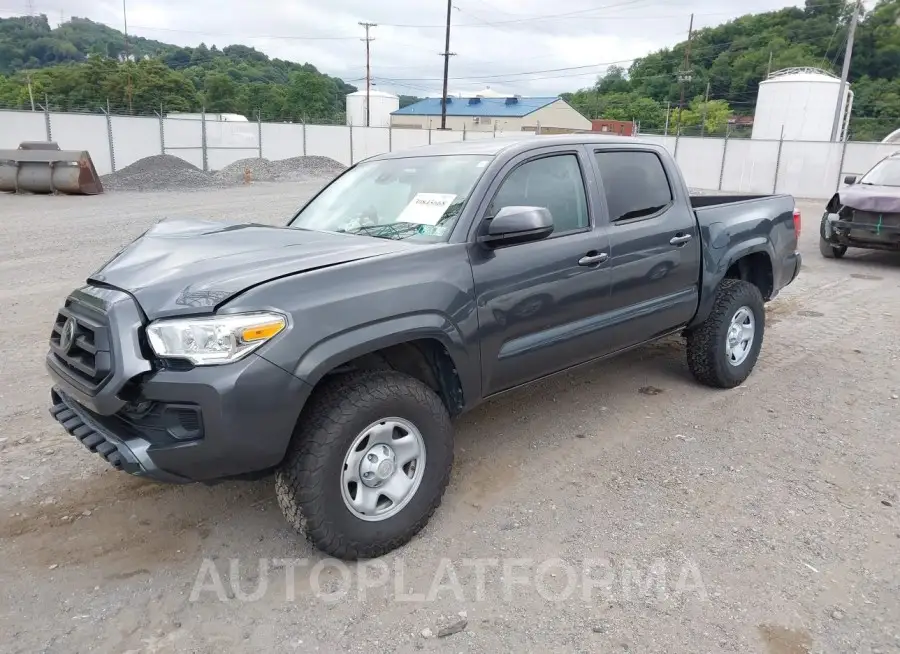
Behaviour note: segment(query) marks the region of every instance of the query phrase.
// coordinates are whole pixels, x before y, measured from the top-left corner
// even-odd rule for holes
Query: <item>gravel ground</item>
[[[271,480],[214,486],[164,486],[117,474],[62,432],[46,415],[48,380],[41,364],[51,320],[65,294],[158,217],[175,215],[280,222],[314,189],[315,185],[260,185],[219,191],[86,197],[0,197],[0,322],[5,329],[0,369],[0,543],[0,650],[7,652],[465,652],[765,652],[900,652],[900,432],[897,428],[900,346],[895,334],[900,304],[900,256],[852,251],[844,261],[825,261],[816,251],[818,203],[800,203],[807,221],[801,241],[806,263],[798,281],[769,306],[766,340],[757,369],[742,388],[718,393],[691,382],[678,341],[666,341],[494,400],[458,421],[455,470],[444,503],[426,530],[409,545],[376,562],[347,565],[324,559],[286,526],[274,501]]]
[[[318,181],[330,179],[346,168],[335,160],[321,156],[302,156],[276,161],[257,158],[241,159],[216,172],[205,172],[188,162],[176,156],[166,154],[146,157],[116,172],[100,177],[106,191],[180,191],[222,188],[245,184],[245,170],[250,169],[252,182],[290,181],[295,182]]]

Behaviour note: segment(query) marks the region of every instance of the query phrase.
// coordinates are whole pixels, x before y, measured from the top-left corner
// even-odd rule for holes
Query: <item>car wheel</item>
[[[299,421],[290,448],[276,475],[276,496],[286,519],[319,549],[332,556],[347,560],[374,558],[398,548],[416,535],[426,524],[439,505],[447,485],[453,460],[453,433],[448,413],[438,394],[419,380],[393,371],[374,371],[342,376],[328,382],[314,394]]]
[[[847,246],[841,245],[833,245],[823,237],[820,237],[819,248],[823,257],[828,258],[841,258],[846,254]]]
[[[761,349],[765,327],[765,314],[764,301],[758,288],[749,282],[732,279],[724,279],[717,289],[711,313],[703,323],[690,331],[687,336],[687,358],[689,367],[694,377],[703,384],[719,388],[733,388],[743,383],[750,374],[758,358]]]

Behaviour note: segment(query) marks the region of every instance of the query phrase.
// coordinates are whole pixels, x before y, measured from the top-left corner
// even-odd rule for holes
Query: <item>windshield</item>
[[[893,186],[900,187],[900,158],[889,158],[881,161],[862,177],[859,184],[874,185]]]
[[[337,179],[295,216],[289,225],[295,228],[367,235],[382,238],[401,239],[412,238],[429,241],[439,241],[448,236],[473,188],[489,162],[491,157],[483,155],[444,155],[363,162]]]

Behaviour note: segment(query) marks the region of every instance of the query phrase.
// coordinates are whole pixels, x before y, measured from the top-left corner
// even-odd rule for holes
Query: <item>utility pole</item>
[[[360,26],[364,27],[366,35],[364,39],[360,39],[366,43],[366,127],[370,127],[370,89],[371,85],[370,52],[370,42],[374,40],[374,38],[369,36],[369,29],[378,25],[375,23],[363,22],[359,22]]]
[[[666,118],[664,132],[664,136],[668,135],[669,122],[670,116],[671,102],[667,100]]]
[[[451,22],[452,0],[448,0],[447,3],[446,29],[445,34],[445,47],[444,51],[441,55],[444,59],[443,82],[441,124],[440,130],[446,130],[446,119],[448,84],[449,58],[455,54],[450,52],[450,32]]]
[[[126,4],[127,0],[122,0],[124,28],[124,43],[126,67],[130,59],[130,50],[128,38],[127,23],[127,9]],[[133,89],[131,71],[128,67],[127,90],[126,92],[129,106],[129,113],[133,113]]]
[[[689,28],[689,35],[685,51],[685,55],[683,69],[679,72],[680,90],[680,98],[677,122],[676,130],[676,134],[680,134],[682,123],[682,115],[685,99],[685,81],[691,81],[690,64],[690,56],[693,28],[693,24],[694,14],[691,14]]]
[[[773,52],[771,49],[768,63],[767,72],[767,78],[771,75],[771,71],[773,58]]]
[[[705,123],[707,116],[709,97],[710,87],[710,83],[708,80],[706,88],[705,98],[702,115],[701,130],[700,138],[703,138],[705,133]]]
[[[832,142],[839,140],[841,115],[844,104],[847,82],[848,80],[855,34],[856,29],[861,8],[861,0],[855,0],[854,7],[848,34],[846,50],[843,63],[838,97],[835,109],[831,137]]]

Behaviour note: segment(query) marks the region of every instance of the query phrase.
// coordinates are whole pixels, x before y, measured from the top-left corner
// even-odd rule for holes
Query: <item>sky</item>
[[[719,24],[739,16],[803,4],[782,0],[452,0],[449,92],[472,92],[488,87],[498,92],[525,95],[554,95],[587,87],[613,63],[627,67],[633,59],[686,39],[692,12],[695,29]],[[372,79],[376,89],[407,95],[440,96],[447,3],[443,0],[294,0],[282,3],[271,0],[125,0],[129,33],[183,46],[242,44],[255,47],[270,56],[313,64],[321,71],[363,88],[365,84],[365,33],[360,21],[378,23],[370,29]],[[76,15],[124,29],[122,0],[0,0],[0,17],[44,12],[52,25]]]

